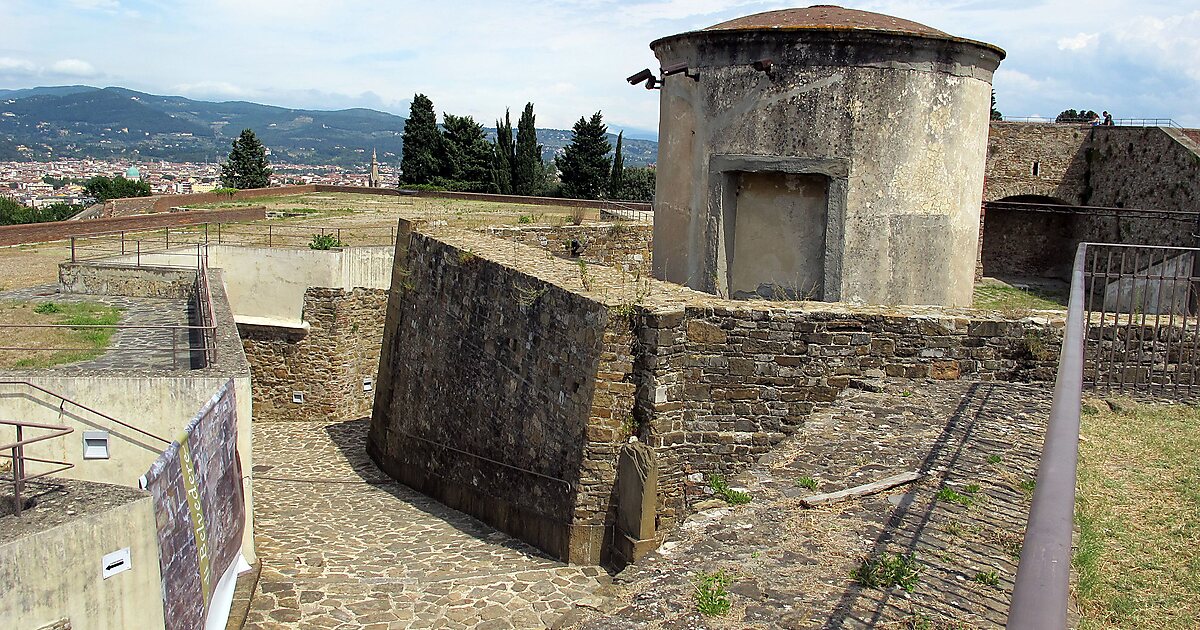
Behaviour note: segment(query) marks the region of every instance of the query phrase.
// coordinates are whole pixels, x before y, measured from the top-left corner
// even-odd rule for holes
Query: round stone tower
[[[1005,51],[988,44],[955,37],[923,25],[885,15],[830,6],[765,12],[652,42],[662,70],[653,263],[656,276],[728,297],[964,306],[971,303],[990,112],[991,78]]]

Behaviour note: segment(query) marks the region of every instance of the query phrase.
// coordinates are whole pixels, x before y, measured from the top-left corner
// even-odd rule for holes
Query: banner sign
[[[237,417],[234,384],[231,379],[211,398],[177,438],[155,462],[142,479],[142,486],[152,494],[155,509],[166,626],[168,630],[197,630],[206,626],[215,590],[226,573],[237,566],[245,527],[245,511],[240,464],[237,451]]]

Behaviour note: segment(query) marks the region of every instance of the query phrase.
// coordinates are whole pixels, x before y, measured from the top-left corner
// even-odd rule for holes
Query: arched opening
[[[984,276],[1010,281],[1026,281],[1042,279],[1069,280],[1077,239],[1078,215],[1071,211],[1072,205],[1056,198],[1043,195],[1029,194],[1011,196],[985,204],[981,258]]]

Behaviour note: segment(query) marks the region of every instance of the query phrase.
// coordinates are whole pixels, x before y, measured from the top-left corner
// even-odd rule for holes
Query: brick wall
[[[111,200],[105,203],[101,211],[103,217],[114,217],[169,212],[175,207],[248,200],[262,197],[305,194],[318,191],[316,185],[299,185],[257,189],[240,190],[232,194],[199,193],[176,195],[161,195]]]
[[[639,223],[611,223],[559,226],[524,226],[490,227],[483,230],[489,235],[535,247],[540,247],[561,258],[571,258],[572,240],[580,244],[579,258],[589,262],[619,267],[627,272],[649,276],[651,267],[653,226]]]
[[[259,207],[215,210],[191,211],[85,220],[42,223],[11,226],[0,226],[0,246],[63,240],[75,236],[85,236],[125,231],[132,232],[167,227],[194,225],[209,223],[254,221],[265,218],[265,208]]]
[[[239,324],[243,348],[250,364],[255,398],[254,416],[257,422],[342,421],[363,418],[371,414],[387,295],[385,290],[358,288],[351,290],[309,287],[304,294],[303,320],[309,325],[307,329]],[[293,392],[303,392],[304,403],[293,403]],[[371,389],[365,391],[363,379],[371,379]]]

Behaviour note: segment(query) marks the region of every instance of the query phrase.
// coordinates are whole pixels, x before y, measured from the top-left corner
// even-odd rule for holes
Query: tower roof
[[[949,34],[916,22],[874,12],[850,9],[832,5],[816,5],[806,8],[795,8],[763,12],[730,20],[704,29],[708,31],[765,30],[855,30],[897,33],[939,38],[953,38]]]

